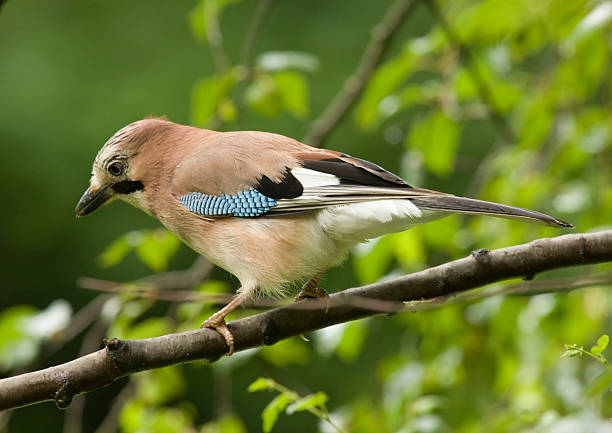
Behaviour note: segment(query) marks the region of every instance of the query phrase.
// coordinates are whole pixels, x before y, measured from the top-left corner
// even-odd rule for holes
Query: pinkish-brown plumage
[[[313,148],[282,135],[254,131],[218,132],[180,125],[161,119],[145,119],[129,125],[117,132],[101,149],[94,162],[90,186],[77,206],[76,213],[80,216],[91,212],[110,199],[119,198],[132,204],[153,216],[194,250],[238,277],[241,283],[237,299],[206,322],[206,326],[214,327],[226,337],[231,353],[233,340],[222,318],[245,298],[258,293],[279,296],[291,285],[313,278],[342,261],[355,244],[390,232],[401,231],[455,212],[483,214],[527,220],[562,227],[570,227],[565,222],[541,213],[499,204],[470,199],[413,187],[395,175],[372,163],[338,152]],[[247,194],[253,202],[243,202],[249,212],[243,214],[234,206]]]

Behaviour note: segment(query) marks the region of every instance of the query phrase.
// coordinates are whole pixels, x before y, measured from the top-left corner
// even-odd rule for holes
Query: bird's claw
[[[304,299],[315,298],[326,298],[330,295],[323,289],[319,287],[309,287],[305,285],[298,294],[295,298],[296,302]]]
[[[231,356],[234,351],[234,336],[228,328],[224,318],[222,317],[216,317],[214,315],[202,323],[201,328],[209,328],[214,329],[224,338],[226,343],[228,347],[228,351],[227,356]]]
[[[329,298],[329,294],[323,289],[317,286],[313,287],[309,284],[305,284],[302,288],[298,295],[294,299],[294,303],[305,299],[322,298]],[[311,341],[301,333],[299,336],[303,341],[307,342]],[[329,307],[329,303],[328,303],[325,311],[327,311]]]

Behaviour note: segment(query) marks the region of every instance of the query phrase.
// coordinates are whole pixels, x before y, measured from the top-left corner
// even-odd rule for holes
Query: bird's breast
[[[200,217],[185,211],[180,218],[175,218],[159,215],[161,221],[190,247],[214,263],[235,275],[241,282],[243,286],[255,286],[268,295],[279,295],[294,283],[306,280],[343,260],[349,249],[334,240],[321,228],[315,213],[292,216],[274,217],[242,218],[230,217],[213,219]]]

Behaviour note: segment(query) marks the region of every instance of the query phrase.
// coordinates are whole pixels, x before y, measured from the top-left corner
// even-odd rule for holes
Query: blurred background
[[[123,125],[150,115],[163,115],[175,122],[224,130],[249,129],[277,132],[374,161],[418,186],[536,209],[572,222],[579,233],[612,228],[612,93],[612,2],[587,0],[500,1],[444,0],[327,2],[287,0],[59,1],[8,0],[0,9],[0,143],[3,163],[0,178],[2,188],[0,326],[0,375],[7,376],[60,363],[100,348],[103,337],[141,338],[194,328],[215,309],[204,302],[169,302],[111,282],[130,283],[155,274],[146,281],[168,292],[181,285],[200,293],[234,291],[238,281],[220,269],[211,269],[149,217],[128,205],[114,204],[79,221],[72,210],[87,185],[93,158],[104,142]],[[335,424],[350,432],[612,432],[611,368],[593,357],[560,358],[567,343],[589,348],[611,328],[610,281],[610,264],[562,270],[538,276],[537,281],[553,277],[580,283],[595,274],[599,281],[574,292],[523,297],[498,297],[421,312],[377,317],[318,331],[306,342],[296,338],[208,364],[202,362],[141,373],[76,399],[66,412],[48,402],[0,414],[0,432],[239,432],[267,430],[278,414],[274,432],[337,432],[331,424],[306,411],[266,405],[284,389],[266,381],[267,392],[246,391],[258,377],[268,377],[303,396],[315,394]],[[334,291],[414,271],[461,257],[478,248],[496,248],[565,233],[559,230],[498,219],[450,217],[406,232],[387,236],[359,247],[346,264],[327,273],[321,286]],[[371,39],[385,29],[375,24],[403,13],[375,69],[349,111],[322,138],[313,134],[313,125],[356,69]],[[241,310],[234,317],[254,312]]]

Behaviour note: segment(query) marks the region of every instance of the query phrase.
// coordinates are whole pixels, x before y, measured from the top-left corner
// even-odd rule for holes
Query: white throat
[[[129,194],[118,194],[117,197],[122,200],[141,210],[149,215],[153,216],[152,212],[142,191],[136,191]]]

